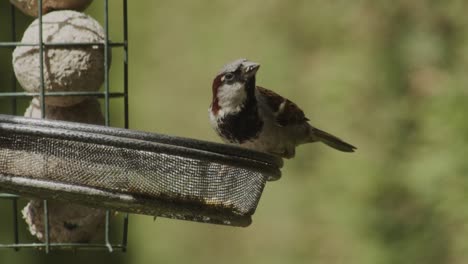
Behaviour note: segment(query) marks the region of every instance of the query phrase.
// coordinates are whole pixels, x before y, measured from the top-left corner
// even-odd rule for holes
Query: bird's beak
[[[249,78],[255,75],[258,70],[260,66],[260,64],[253,62],[251,62],[247,61],[242,64],[243,68],[243,71],[245,78]]]

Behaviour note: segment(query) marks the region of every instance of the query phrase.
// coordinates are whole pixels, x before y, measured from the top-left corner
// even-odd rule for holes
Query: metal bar
[[[107,249],[108,247],[109,252],[112,252],[113,250],[113,248],[110,242],[109,234],[110,230],[110,209],[106,210],[105,228],[105,242]]]
[[[45,97],[46,96],[95,96],[101,98],[105,97],[106,92],[98,92],[100,91],[92,92],[68,91],[65,91],[63,92],[44,92]],[[28,97],[39,96],[43,93],[39,92],[7,92],[3,93],[0,93],[0,98],[3,97]],[[117,93],[109,93],[109,97],[112,98],[119,97],[123,97],[126,95],[123,93],[115,92]]]
[[[123,0],[123,20],[124,26],[123,24],[124,36],[124,89],[124,127],[128,129],[129,127],[129,112],[128,83],[128,26],[127,5],[127,0]]]
[[[43,59],[44,53],[43,55],[44,50],[43,43],[43,24],[42,9],[42,0],[38,0],[38,6],[39,28],[39,49],[40,71],[40,91],[41,113],[41,117],[45,119],[45,96],[44,91],[45,91],[44,70]]]
[[[129,127],[129,109],[128,86],[128,15],[127,8],[128,10],[127,0],[123,0],[123,16],[124,44],[125,42],[124,49],[124,126],[127,130]],[[123,232],[122,243],[125,246],[122,248],[122,252],[126,252],[127,248],[128,236],[128,229],[129,215],[127,212],[124,216]]]
[[[108,247],[107,245],[101,244],[76,243],[75,243],[49,243],[49,248],[70,248],[74,247],[79,248],[100,249],[107,249]],[[20,243],[18,244],[0,244],[0,249],[5,248],[44,248],[48,245],[45,243]],[[111,246],[114,248],[119,249],[125,248],[124,247],[124,246],[120,244],[115,244]]]
[[[128,18],[127,11],[128,9],[127,0],[123,0],[123,24],[124,50],[124,128],[129,129],[129,109],[128,104],[129,106],[128,91]],[[123,244],[122,252],[126,252],[127,248],[128,236],[128,232],[129,214],[125,212],[124,218],[123,227],[122,246]]]
[[[43,51],[44,53],[43,38],[43,17],[42,10],[43,4],[42,0],[38,0],[38,8],[39,30],[39,49],[40,71],[40,91],[41,113],[41,117],[45,119],[45,89],[44,72]],[[48,205],[47,200],[43,201],[44,210],[44,214],[45,244],[46,244],[45,248],[45,252],[49,254],[50,246],[49,222]]]
[[[15,198],[12,200],[13,214],[13,220],[14,238],[14,244],[19,244],[19,240],[18,223],[18,211],[17,198]],[[19,250],[19,247],[15,247],[14,250],[17,251]]]
[[[50,249],[50,242],[49,223],[49,219],[48,204],[47,200],[45,200],[43,201],[44,209],[44,226],[45,230],[44,234],[45,238],[45,252],[48,253],[49,253]]]
[[[1,193],[0,196],[0,198],[5,199],[14,199],[19,197],[18,195],[3,193]]]
[[[105,126],[109,126],[110,122],[110,118],[109,93],[109,26],[108,7],[109,5],[108,0],[104,0],[104,20],[105,28],[104,26],[105,33],[104,54],[104,78],[105,92],[104,96],[105,106]]]
[[[52,47],[73,46],[103,46],[106,44],[99,42],[66,42],[68,43],[61,42],[55,43],[45,42],[44,41],[43,46],[47,47],[52,46]],[[18,42],[14,41],[16,42],[1,42],[0,44],[0,48],[4,47],[7,48],[13,48],[19,46],[41,46],[37,43],[26,43]],[[122,42],[112,42],[110,40],[108,46],[113,47],[124,47],[126,43]]]
[[[126,252],[127,248],[128,236],[128,230],[129,214],[127,213],[125,213],[124,217],[123,228],[123,232],[122,243],[123,247],[122,248],[122,252]]]
[[[11,10],[11,37],[13,42],[16,42],[16,23],[15,6],[11,4],[10,6]],[[12,72],[11,75],[12,88],[12,92],[16,92],[16,78],[14,72]],[[16,115],[17,111],[17,98],[12,98],[12,107],[11,105],[13,115]]]

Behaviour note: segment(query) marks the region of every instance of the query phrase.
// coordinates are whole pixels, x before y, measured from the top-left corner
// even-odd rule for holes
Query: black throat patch
[[[247,98],[243,106],[240,111],[234,114],[229,114],[225,116],[219,121],[218,128],[218,133],[230,142],[240,144],[250,140],[256,139],[259,135],[263,126],[263,122],[258,113],[258,107],[255,95],[255,77],[254,77],[246,83],[245,87],[247,94]]]

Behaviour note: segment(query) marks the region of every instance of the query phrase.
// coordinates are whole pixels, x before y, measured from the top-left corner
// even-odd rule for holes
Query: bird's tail
[[[356,148],[356,147],[350,144],[345,142],[339,138],[319,129],[312,127],[311,128],[311,142],[314,142],[319,141],[335,149],[345,152],[354,152]]]

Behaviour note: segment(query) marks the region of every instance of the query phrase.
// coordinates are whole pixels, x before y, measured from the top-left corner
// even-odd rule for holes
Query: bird
[[[308,143],[321,142],[335,149],[345,152],[355,152],[356,147],[329,133],[312,126],[302,110],[293,102],[270,90],[256,85],[256,76],[261,64],[244,59],[238,59],[225,65],[218,73],[212,82],[212,100],[208,110],[210,122],[212,127],[225,143],[232,144],[273,155],[282,158],[290,159],[294,157],[297,146]]]

